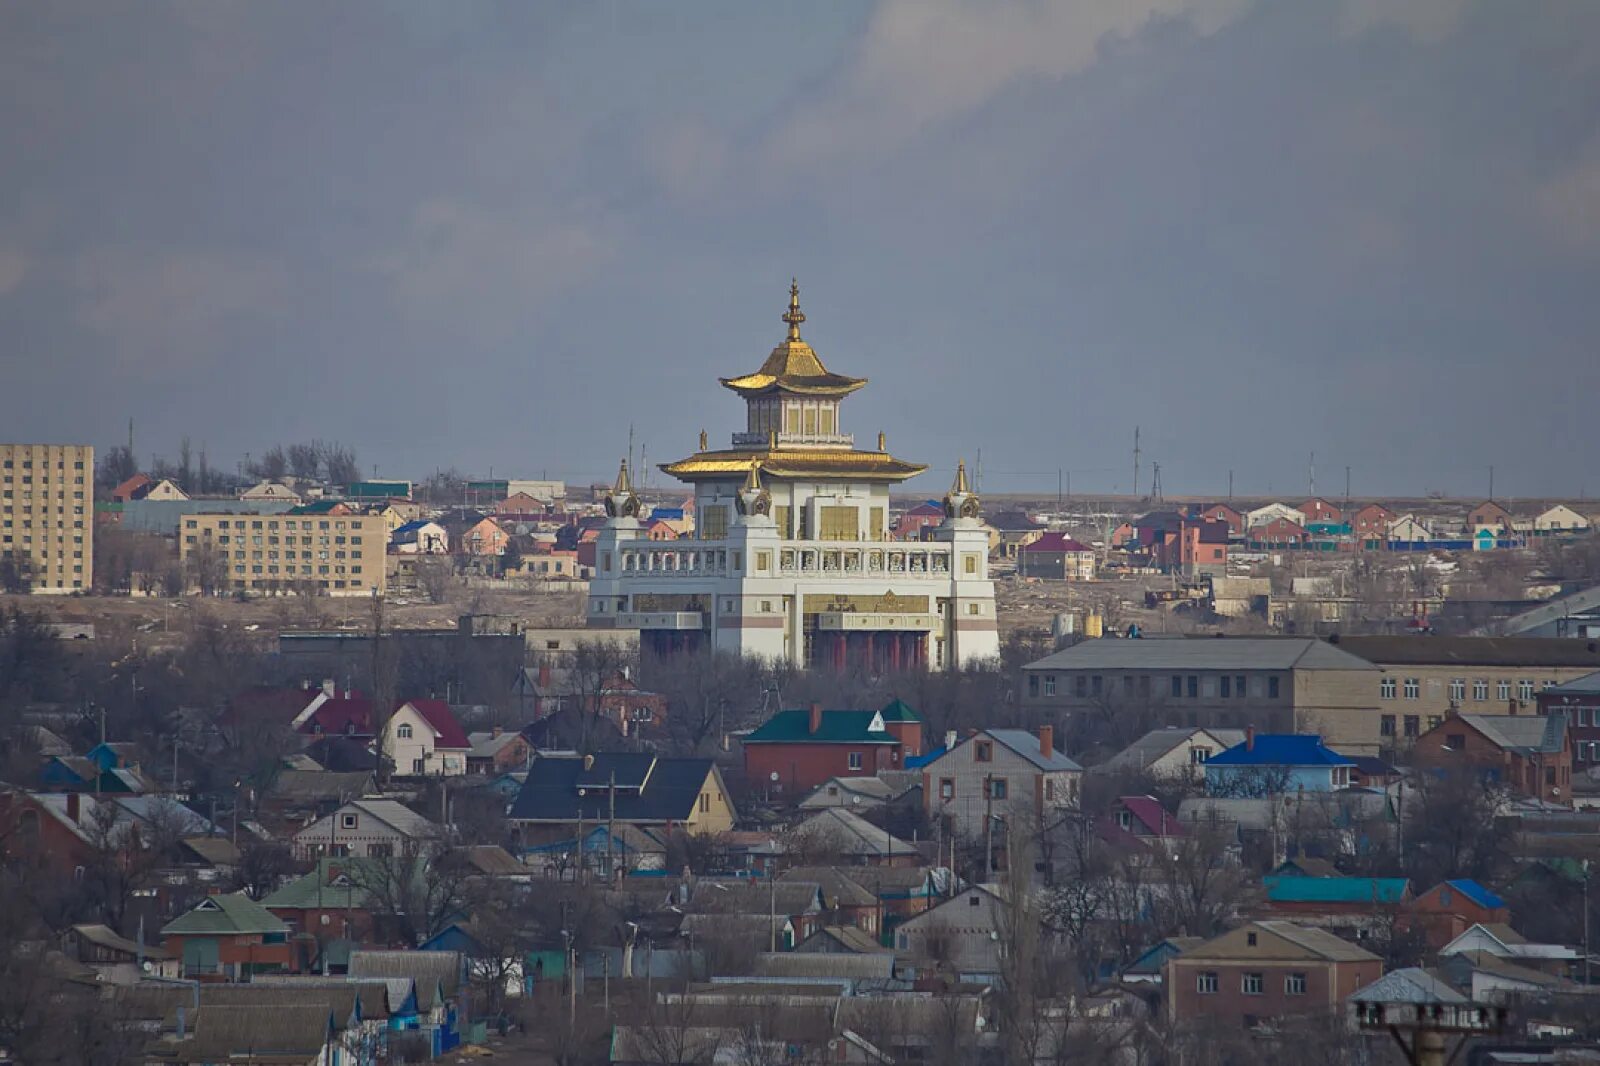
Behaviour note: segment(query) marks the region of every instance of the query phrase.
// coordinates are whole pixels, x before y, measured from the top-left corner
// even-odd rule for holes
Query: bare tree
[[[385,923],[397,940],[412,947],[440,930],[447,919],[462,906],[472,871],[462,858],[442,844],[410,840],[389,854],[350,860],[345,873],[352,883],[366,894],[375,919]]]
[[[580,717],[579,753],[589,753],[595,734],[595,726],[601,716],[606,713],[606,693],[618,676],[635,671],[637,664],[631,652],[623,644],[602,639],[576,641],[567,677]]]
[[[417,585],[431,603],[438,604],[448,602],[452,587],[453,567],[446,557],[435,555],[420,555],[416,558],[415,571]]]

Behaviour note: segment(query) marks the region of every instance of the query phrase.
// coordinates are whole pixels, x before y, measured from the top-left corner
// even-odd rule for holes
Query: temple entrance
[[[893,673],[927,668],[927,634],[920,632],[811,630],[807,642],[807,667],[840,673],[860,671],[869,674]]]

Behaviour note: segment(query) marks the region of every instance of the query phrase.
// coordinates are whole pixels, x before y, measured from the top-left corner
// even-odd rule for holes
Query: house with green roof
[[[906,759],[922,753],[922,721],[913,709],[897,698],[880,710],[826,709],[816,703],[807,708],[781,710],[744,738],[743,745],[746,780],[774,795],[801,796],[833,777],[874,775],[883,771],[904,769]]]
[[[204,980],[244,980],[253,974],[289,971],[292,961],[288,939],[289,927],[261,904],[241,893],[210,895],[164,927],[160,933],[163,948],[182,959],[184,976]]]
[[[1406,921],[1413,898],[1409,880],[1401,877],[1267,875],[1262,881],[1265,898],[1256,909],[1262,918],[1291,920],[1300,924],[1322,928],[1359,929],[1373,927],[1388,919]]]

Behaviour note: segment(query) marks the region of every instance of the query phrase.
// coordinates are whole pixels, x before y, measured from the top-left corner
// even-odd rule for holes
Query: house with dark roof
[[[1320,736],[1300,734],[1256,734],[1253,728],[1247,730],[1245,741],[1209,759],[1206,764],[1206,791],[1211,796],[1255,797],[1298,792],[1329,792],[1349,787],[1353,768],[1351,760],[1327,747]]]
[[[1147,850],[1185,835],[1187,831],[1175,812],[1168,811],[1154,796],[1119,796],[1113,803],[1109,812],[1099,819],[1096,830],[1101,839],[1123,850]]]
[[[1042,726],[1036,734],[1020,729],[987,729],[967,736],[922,768],[924,811],[928,818],[941,820],[946,832],[980,840],[990,817],[1054,820],[1077,808],[1083,771],[1080,765],[1054,747],[1054,727]]]
[[[507,817],[525,845],[540,845],[572,836],[578,826],[623,823],[651,830],[712,835],[732,828],[736,815],[729,792],[714,761],[706,759],[660,757],[652,753],[601,752],[590,755],[541,755],[531,766]]]
[[[1502,783],[1521,795],[1564,806],[1571,806],[1572,751],[1566,716],[1559,713],[1543,716],[1528,714],[1497,715],[1451,714],[1418,737],[1411,754],[1413,765],[1438,772],[1463,771],[1479,774],[1490,780]]]
[[[496,775],[523,769],[532,759],[534,752],[533,746],[519,732],[503,730],[498,724],[488,731],[474,732],[467,735],[471,747],[467,754],[467,773]]]
[[[1072,581],[1091,581],[1095,577],[1096,556],[1093,548],[1061,532],[1045,532],[1020,547],[1017,555],[1019,576]]]
[[[1544,689],[1537,694],[1537,708],[1540,715],[1564,714],[1567,719],[1573,754],[1573,771],[1586,772],[1600,767],[1600,670]]]
[[[436,699],[414,699],[403,702],[390,716],[385,726],[385,753],[391,759],[397,775],[447,777],[464,775],[467,771],[467,755],[472,745],[447,703]]]
[[[903,769],[905,758],[921,753],[923,723],[912,709],[897,698],[879,711],[828,709],[813,703],[809,708],[781,710],[742,740],[746,780],[774,795],[801,796],[833,777],[873,775],[882,771]]]

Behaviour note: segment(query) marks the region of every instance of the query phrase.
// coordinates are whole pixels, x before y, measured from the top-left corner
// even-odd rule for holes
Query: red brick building
[[[1245,520],[1243,513],[1225,503],[1213,503],[1200,510],[1197,516],[1204,520],[1219,521],[1225,523],[1231,535],[1239,535],[1244,532]]]
[[[1507,924],[1510,920],[1509,907],[1503,899],[1476,881],[1464,879],[1444,881],[1419,896],[1410,904],[1404,927],[1419,926],[1424,933],[1429,951],[1436,952],[1476,924]]]
[[[1164,980],[1169,1020],[1177,1022],[1205,1018],[1251,1028],[1269,1019],[1300,1015],[1329,1015],[1339,1011],[1350,994],[1383,976],[1383,961],[1379,957],[1324,930],[1301,927],[1288,921],[1254,921],[1196,946],[1167,961]]]
[[[1469,533],[1474,533],[1480,529],[1487,528],[1497,533],[1509,533],[1513,530],[1514,518],[1508,510],[1494,501],[1490,500],[1479,504],[1470,511],[1467,520],[1467,529]]]
[[[1451,714],[1419,737],[1412,750],[1412,762],[1415,767],[1434,770],[1472,770],[1504,784],[1520,794],[1563,805],[1571,805],[1572,739],[1565,715],[1495,715]]]
[[[1600,671],[1568,682],[1544,689],[1537,694],[1537,710],[1540,715],[1559,713],[1566,717],[1573,753],[1573,770],[1585,771],[1600,764]]]
[[[1306,523],[1339,523],[1343,521],[1343,513],[1341,509],[1320,497],[1313,497],[1300,504],[1296,509],[1303,513]]]
[[[922,753],[922,723],[911,708],[897,698],[880,711],[826,710],[816,703],[805,709],[782,710],[745,738],[743,746],[745,775],[749,786],[777,794],[801,795],[834,777],[873,775],[881,771],[903,769],[905,757]]]
[[[1247,537],[1249,541],[1258,546],[1288,548],[1303,548],[1309,540],[1309,534],[1303,526],[1291,519],[1280,516],[1249,530]]]
[[[1389,526],[1397,517],[1394,512],[1380,504],[1372,503],[1358,509],[1352,520],[1352,530],[1358,541],[1364,542],[1375,541],[1380,548],[1387,539]]]

